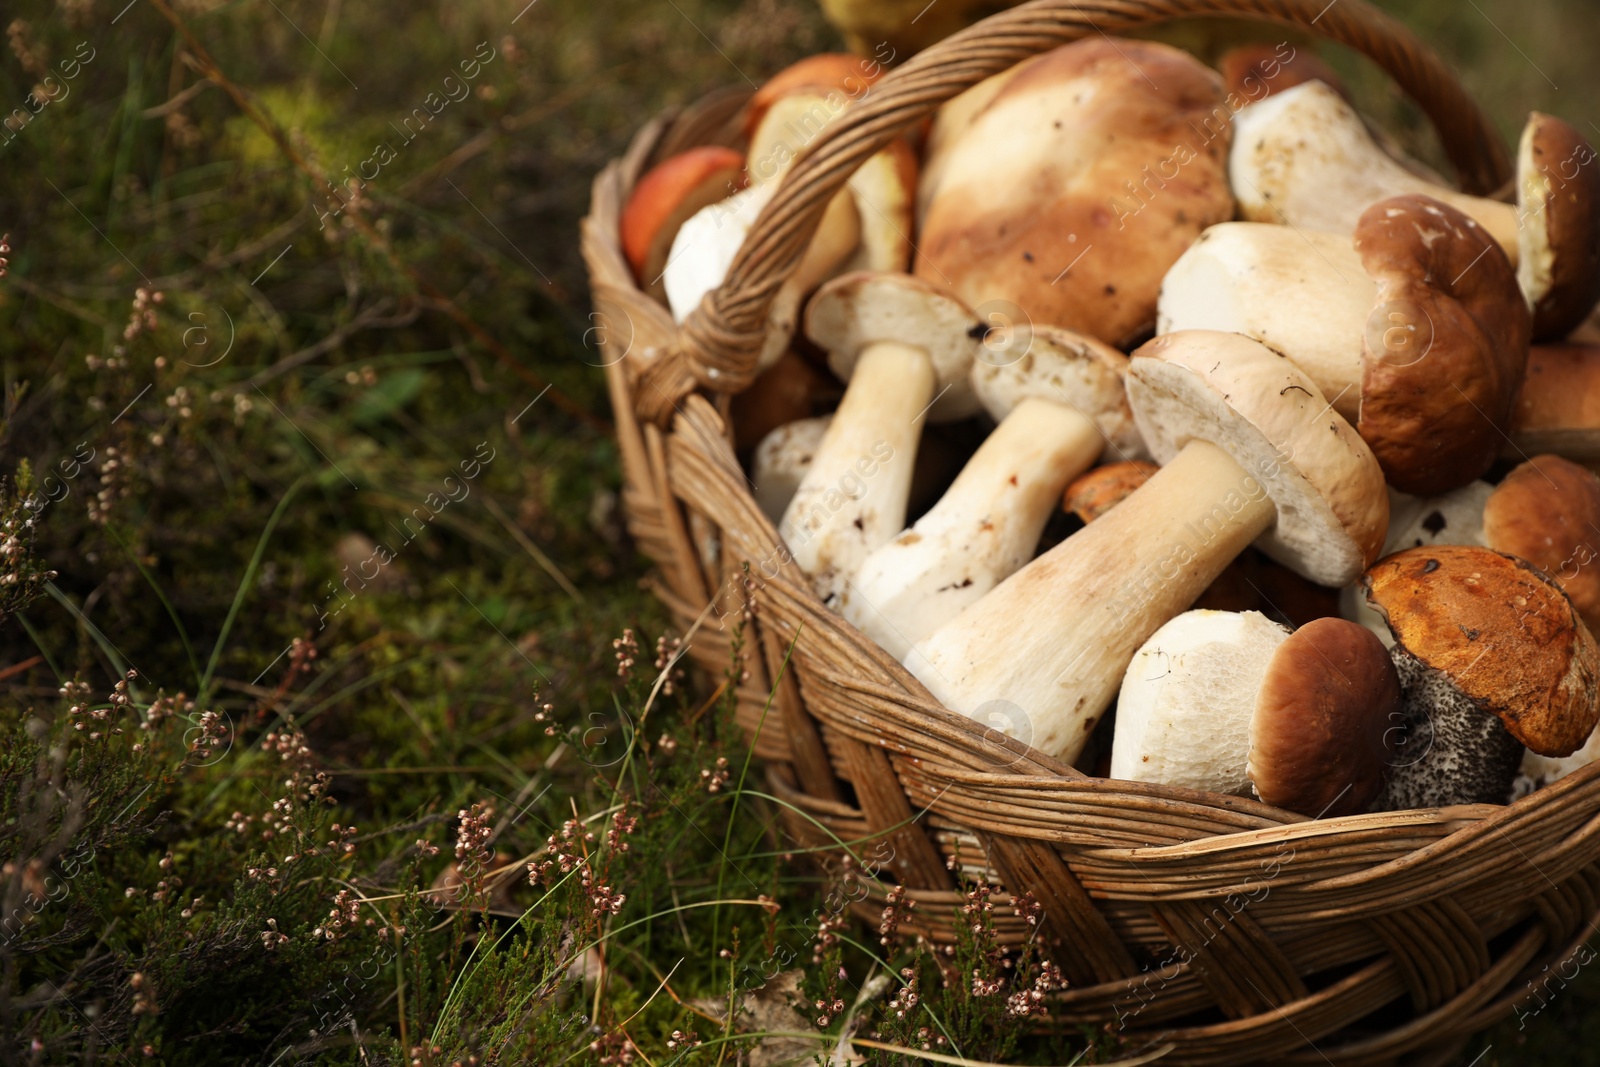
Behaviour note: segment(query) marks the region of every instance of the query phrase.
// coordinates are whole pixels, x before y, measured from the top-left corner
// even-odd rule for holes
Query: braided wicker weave
[[[1233,15],[1297,24],[1363,51],[1383,66],[1432,118],[1467,189],[1484,193],[1502,185],[1509,168],[1498,138],[1441,60],[1393,20],[1354,0],[1035,0],[955,35],[890,73],[815,142],[758,221],[726,281],[681,328],[635,284],[619,250],[618,215],[634,180],[652,163],[695,144],[733,143],[743,94],[724,92],[648,125],[598,179],[582,235],[624,468],[624,504],[636,542],[660,568],[657,592],[689,637],[690,654],[712,673],[726,670],[739,631],[747,677],[738,686],[739,721],[754,737],[791,834],[803,847],[874,837],[881,868],[857,911],[874,919],[890,879],[920,902],[910,929],[946,943],[960,895],[949,861],[1038,900],[1070,986],[1051,1007],[1056,1020],[1115,1028],[1132,1048],[1171,1044],[1164,1063],[1440,1063],[1469,1036],[1534,997],[1532,984],[1572,961],[1600,920],[1600,768],[1592,767],[1508,807],[1484,805],[1312,820],[1241,798],[1093,778],[939,706],[903,667],[817,600],[753,498],[731,442],[726,398],[750,382],[768,301],[793,267],[828,200],[861,161],[963,88],[1028,56],[1096,31],[1115,32],[1187,15]],[[1021,922],[1001,919],[1002,939],[1022,939]]]

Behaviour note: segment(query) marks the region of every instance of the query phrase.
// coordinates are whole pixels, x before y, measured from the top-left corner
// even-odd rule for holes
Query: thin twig
[[[179,109],[205,89],[211,87],[217,83],[207,78],[196,82],[180,91],[164,103],[145,109],[141,113],[141,117],[148,119],[161,118]]]

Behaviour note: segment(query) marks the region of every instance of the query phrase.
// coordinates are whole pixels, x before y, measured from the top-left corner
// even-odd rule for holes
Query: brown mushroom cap
[[[1534,111],[1519,144],[1519,205],[1525,218],[1521,260],[1518,270],[1533,303],[1533,337],[1558,340],[1577,326],[1600,299],[1600,174],[1594,149],[1579,130],[1556,117]]]
[[[753,94],[746,106],[742,126],[747,138],[753,134],[774,102],[785,96],[801,93],[819,96],[837,92],[853,97],[861,96],[883,74],[882,65],[871,59],[846,53],[821,53],[805,57],[775,74]]]
[[[1396,651],[1412,658],[1486,714],[1493,714],[1518,741],[1541,755],[1568,755],[1584,743],[1600,717],[1600,650],[1562,591],[1527,562],[1486,548],[1436,545],[1399,552],[1376,564],[1363,579],[1369,600],[1384,615],[1397,641]]]
[[[843,391],[842,386],[828,371],[791,350],[782,355],[774,365],[759,375],[747,389],[731,398],[731,417],[736,448],[743,449],[753,447],[779,426],[816,415],[820,410],[837,402]]]
[[[1118,346],[1135,341],[1154,327],[1157,295],[1165,271],[1206,226],[1231,218],[1235,208],[1225,172],[1232,122],[1218,75],[1184,52],[1152,42],[1092,36],[1024,62],[942,155],[919,241],[915,273],[947,287],[975,310],[989,300],[1015,304],[1031,322],[1069,328]]]
[[[1292,49],[1286,58],[1283,54],[1284,43],[1251,42],[1234,48],[1223,54],[1217,63],[1227,89],[1254,102],[1308,81],[1321,81],[1347,99],[1349,94],[1333,68],[1306,48]]]
[[[1080,476],[1068,485],[1063,496],[1063,510],[1076,515],[1086,524],[1095,520],[1124,499],[1147,481],[1160,468],[1157,464],[1145,461],[1131,460],[1107,464],[1093,469]]]
[[[1526,365],[1530,330],[1530,314],[1508,259],[1485,230],[1459,211],[1429,197],[1408,194],[1379,201],[1364,212],[1355,231],[1355,247],[1377,287],[1377,304],[1364,341],[1361,408],[1357,428],[1376,454],[1388,481],[1403,492],[1432,496],[1464,484],[1486,472],[1500,451]]]
[[[1600,630],[1600,477],[1587,468],[1554,455],[1540,455],[1514,468],[1488,498],[1483,517],[1485,541],[1491,548],[1525,559],[1552,577],[1565,592],[1591,631]]]
[[[740,153],[726,147],[711,145],[696,147],[670,157],[651,169],[637,182],[618,221],[623,252],[638,281],[664,300],[666,294],[660,280],[674,237],[685,220],[708,205],[723,200],[744,186],[744,158]]]
[[[1317,817],[1365,812],[1382,789],[1393,754],[1393,729],[1402,708],[1399,678],[1387,649],[1369,629],[1339,618],[1322,618],[1301,627],[1278,647],[1269,662],[1250,725],[1248,772],[1258,796],[1268,804]]]
[[[1600,459],[1600,343],[1570,343],[1532,346],[1526,373],[1517,402],[1513,420],[1512,439],[1521,453],[1552,452],[1581,459]]]

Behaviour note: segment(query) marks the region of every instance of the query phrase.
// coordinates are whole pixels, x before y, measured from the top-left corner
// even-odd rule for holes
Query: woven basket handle
[[[675,342],[633,370],[638,417],[664,425],[685,395],[701,387],[728,394],[742,390],[754,377],[769,307],[781,285],[797,267],[828,203],[858,166],[944,102],[983,79],[1036,54],[1096,32],[1115,33],[1188,16],[1234,16],[1291,24],[1354,48],[1383,67],[1431,119],[1466,191],[1485,194],[1501,187],[1512,173],[1504,146],[1493,126],[1441,58],[1400,23],[1361,0],[1037,0],[988,18],[927,49],[884,77],[820,134],[790,170],[752,228],[721,287],[709,294],[680,327]]]

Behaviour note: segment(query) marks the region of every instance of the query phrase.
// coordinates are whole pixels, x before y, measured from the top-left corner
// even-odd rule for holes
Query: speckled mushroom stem
[[[1023,741],[1065,760],[1074,760],[1114,695],[1132,655],[1162,624],[1189,606],[1234,557],[1272,525],[1276,506],[1231,454],[1207,442],[1195,439],[1119,506],[1022,569],[911,651],[905,664],[945,706],[970,715],[1001,695],[1022,711],[1005,716],[1032,734]]]
[[[1457,804],[1505,803],[1526,749],[1493,714],[1487,714],[1455,692],[1402,648],[1390,650],[1403,691],[1403,711],[1395,732],[1402,737],[1385,787],[1372,809],[1379,811],[1404,810]]]

